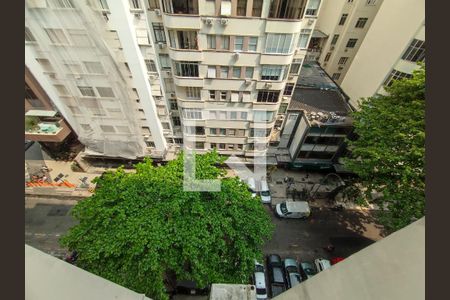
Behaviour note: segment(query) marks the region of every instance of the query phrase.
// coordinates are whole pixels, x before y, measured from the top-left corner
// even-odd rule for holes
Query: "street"
[[[332,256],[338,256],[347,257],[381,238],[378,227],[373,224],[373,216],[366,212],[352,210],[338,211],[338,212],[327,209],[321,209],[313,208],[310,218],[306,220],[292,219],[282,219],[275,216],[271,208],[266,207],[276,227],[272,238],[264,247],[263,251],[265,255],[270,254],[278,254],[283,258],[289,256],[297,259],[301,261],[312,261],[316,258],[320,257],[329,258],[329,254],[321,249],[331,243],[336,247]]]

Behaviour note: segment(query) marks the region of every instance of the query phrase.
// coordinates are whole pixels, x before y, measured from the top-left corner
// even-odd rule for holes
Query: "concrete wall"
[[[425,217],[396,232],[364,249],[299,285],[274,298],[276,300],[290,300],[294,299],[313,300],[333,299],[338,300],[377,300],[381,299],[410,300],[420,300],[425,299]]]
[[[352,105],[357,106],[357,100],[363,97],[368,97],[372,96],[377,92],[392,69],[399,61],[401,56],[412,40],[416,36],[424,36],[425,6],[425,0],[385,0],[379,10],[376,18],[372,24],[341,85],[342,89],[350,98]]]

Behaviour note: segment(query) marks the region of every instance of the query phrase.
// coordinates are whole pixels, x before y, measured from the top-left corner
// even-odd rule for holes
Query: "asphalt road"
[[[317,257],[330,258],[333,256],[338,256],[347,257],[381,238],[379,234],[379,229],[374,223],[373,216],[365,212],[350,210],[337,212],[326,209],[313,209],[310,218],[306,220],[288,219],[290,220],[277,218],[271,208],[267,207],[268,212],[272,215],[272,220],[276,227],[271,240],[266,243],[263,250],[264,254],[279,254],[282,258],[289,257],[293,257],[300,261],[312,261]],[[323,248],[330,243],[334,245],[335,249],[331,256]]]
[[[60,247],[59,242],[59,237],[63,234],[76,223],[68,213],[72,206],[70,205],[48,204],[37,203],[34,207],[25,208],[25,243],[42,251],[60,258],[65,257],[66,250]]]

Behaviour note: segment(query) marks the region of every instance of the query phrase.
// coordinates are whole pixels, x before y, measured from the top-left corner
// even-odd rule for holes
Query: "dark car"
[[[286,290],[286,282],[284,274],[282,261],[279,255],[273,254],[267,256],[267,266],[269,281],[269,285],[270,295],[272,298],[282,293]]]
[[[183,281],[177,281],[175,290],[175,294],[197,295],[208,295],[209,291],[209,287],[204,287],[202,288],[197,286],[197,284],[193,281],[185,280],[181,280]]]
[[[300,272],[304,280],[308,279],[315,275],[317,272],[313,263],[309,262],[301,262],[299,266]]]

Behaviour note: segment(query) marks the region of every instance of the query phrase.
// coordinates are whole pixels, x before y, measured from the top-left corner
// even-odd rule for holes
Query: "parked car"
[[[286,290],[286,281],[284,275],[282,261],[279,255],[273,254],[267,256],[267,265],[269,280],[270,291],[270,295],[272,298],[282,293]]]
[[[262,180],[261,183],[261,191],[260,193],[262,202],[265,203],[271,203],[271,196],[268,184],[266,180]]]
[[[204,287],[202,288],[197,286],[197,285],[194,281],[184,280],[182,281],[177,281],[174,293],[176,294],[197,295],[208,295],[209,291],[209,287]]]
[[[299,268],[303,278],[303,280],[309,279],[310,278],[316,274],[317,274],[317,272],[313,263],[309,262],[301,262]]]
[[[299,218],[306,219],[310,214],[310,208],[308,202],[304,201],[298,201],[294,202],[290,201],[285,201],[287,202],[283,202],[276,205],[276,213],[279,217],[284,218]]]
[[[284,265],[287,284],[288,289],[293,287],[301,282],[302,280],[299,270],[298,265],[296,260],[292,258],[286,258],[284,261]]]
[[[329,260],[321,258],[319,258],[314,261],[317,271],[320,272],[325,270],[331,267],[331,264]]]
[[[248,190],[252,193],[252,197],[256,197],[257,195],[256,189],[257,190],[256,186],[256,182],[254,178],[248,178],[247,180]]]
[[[262,264],[255,261],[255,271],[253,275],[253,282],[256,288],[256,298],[262,300],[268,299],[267,298],[267,292],[266,283],[265,270],[263,265]]]
[[[332,259],[331,257],[330,263],[331,261],[331,265],[337,264],[339,262],[344,260],[344,258],[342,257],[333,257]]]

